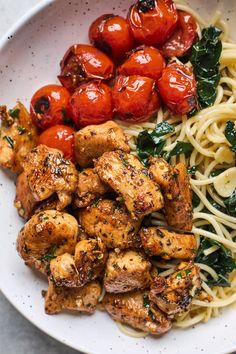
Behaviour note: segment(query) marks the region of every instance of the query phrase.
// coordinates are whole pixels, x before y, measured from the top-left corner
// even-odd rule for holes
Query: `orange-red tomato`
[[[176,26],[178,17],[176,8],[172,0],[138,0],[136,4],[132,5],[129,11],[128,16],[128,20],[134,37],[137,42],[142,44],[157,46],[164,44],[172,34]]]
[[[186,55],[189,50],[192,46],[198,39],[197,29],[197,25],[195,20],[192,15],[186,12],[182,11],[178,11],[178,19],[177,26],[174,32],[167,42],[162,46],[162,51],[165,57],[169,58],[174,56],[179,57]]]
[[[158,109],[160,105],[159,99],[156,88],[155,81],[151,78],[139,76],[133,75],[135,76],[118,76],[116,79],[112,94],[113,102],[115,109],[117,115],[119,119],[124,120],[130,122],[143,122],[148,120]]]
[[[51,148],[60,149],[63,153],[65,158],[72,160],[74,159],[74,134],[75,130],[73,128],[63,125],[57,125],[52,127],[51,127],[46,130],[40,135],[38,145],[42,144],[47,146]]]
[[[171,112],[177,115],[183,115],[189,113],[193,109],[197,107],[196,81],[193,73],[191,69],[183,64],[178,64],[172,61],[163,71],[162,76],[158,83],[158,89],[163,102],[164,102]]]
[[[105,14],[96,19],[91,25],[89,31],[89,37],[90,41],[93,45],[101,50],[111,57],[115,62],[119,62],[123,57],[126,52],[131,50],[134,45],[134,41],[133,36],[130,30],[127,20],[122,17],[111,14]]]
[[[165,61],[158,49],[151,47],[146,46],[142,46],[135,49],[127,54],[127,58],[124,62],[118,69],[118,73],[122,75],[128,75],[126,76],[135,75],[139,75],[148,77],[153,79],[157,82],[160,77],[161,77],[163,69],[165,68]]]
[[[63,124],[66,118],[68,120],[68,110],[69,106],[70,94],[67,89],[59,85],[46,85],[39,89],[33,96],[31,100],[30,109],[30,113],[34,124],[40,129],[44,130],[52,126],[59,124]]]
[[[96,48],[92,46],[88,45],[78,44],[70,47],[64,56],[60,64],[61,68],[61,73],[58,77],[62,85],[66,87],[68,90],[73,91],[78,87],[80,83],[90,81],[88,80],[95,79],[108,80],[112,78],[114,73],[114,65],[110,58],[105,54]]]
[[[108,85],[96,80],[87,83],[81,84],[77,90],[73,94],[70,101],[70,110],[72,118],[78,127],[84,127],[88,125],[95,124],[100,124],[112,119],[113,113],[112,101],[111,90]]]

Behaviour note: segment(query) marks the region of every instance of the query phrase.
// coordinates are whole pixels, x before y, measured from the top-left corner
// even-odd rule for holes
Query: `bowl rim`
[[[25,14],[20,17],[0,39],[0,54],[8,44],[11,39],[11,36],[13,36],[30,21],[31,17],[32,18],[42,11],[48,6],[56,2],[58,0],[42,0],[37,4],[32,6]],[[88,352],[86,348],[81,344],[79,342],[77,348],[71,343],[66,340],[61,338],[60,335],[38,322],[34,319],[31,319],[18,305],[9,295],[2,287],[0,290],[3,295],[8,302],[28,321],[37,328],[50,337],[68,347],[77,351],[80,351],[85,354],[95,354],[95,352]],[[227,348],[227,352],[232,353],[236,350],[236,346],[230,345],[232,346]],[[219,354],[226,354],[225,350],[224,352],[218,353]]]

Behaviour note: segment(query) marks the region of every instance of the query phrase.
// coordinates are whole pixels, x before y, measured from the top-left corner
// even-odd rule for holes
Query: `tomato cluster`
[[[190,68],[176,61],[173,57],[184,57],[198,38],[197,31],[197,25],[191,14],[177,10],[172,0],[138,0],[130,8],[126,19],[120,16],[112,14],[106,14],[99,17],[90,25],[89,34],[91,45],[85,44],[74,44],[66,52],[60,63],[61,71],[58,78],[62,86],[58,85],[47,85],[38,90],[33,96],[31,102],[31,114],[33,122],[42,132],[39,141],[51,147],[61,149],[68,158],[73,159],[73,136],[74,128],[79,128],[92,124],[101,124],[114,117],[129,122],[145,122],[159,109],[161,102],[173,113],[179,115],[187,114],[196,107],[196,81]]]

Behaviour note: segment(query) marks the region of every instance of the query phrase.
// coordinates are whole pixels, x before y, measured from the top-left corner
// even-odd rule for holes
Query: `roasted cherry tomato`
[[[64,123],[65,119],[68,119],[68,108],[69,106],[70,94],[67,89],[59,85],[46,85],[38,90],[33,96],[31,100],[30,109],[31,116],[34,124],[39,128],[43,130],[55,125]]]
[[[176,29],[172,35],[168,40],[162,47],[162,51],[165,57],[169,58],[174,56],[179,57],[184,56],[198,39],[197,29],[197,25],[195,20],[192,15],[186,12],[182,11],[178,11],[178,20]]]
[[[160,95],[163,101],[166,105],[174,114],[179,115],[183,115],[188,113],[192,110],[197,107],[196,83],[194,75],[191,69],[183,64],[178,64],[172,61],[163,71],[162,76],[158,83],[158,87]]]
[[[135,49],[126,55],[128,58],[124,62],[119,68],[118,71],[119,74],[128,76],[133,75],[139,75],[148,77],[153,79],[157,82],[160,77],[165,66],[165,61],[157,48],[145,46],[142,46]]]
[[[107,80],[112,78],[114,73],[114,65],[110,58],[105,54],[93,46],[80,44],[71,46],[65,54],[60,64],[61,68],[61,73],[58,77],[62,85],[66,87],[68,90],[73,91],[78,87],[80,83],[88,81],[92,79],[96,79]]]
[[[112,57],[115,62],[119,62],[123,57],[126,52],[131,50],[134,45],[134,41],[133,36],[130,30],[127,20],[119,16],[111,14],[107,14],[100,17],[93,22],[90,27],[89,32],[89,37],[90,41],[93,45]]]
[[[64,155],[64,157],[68,159],[73,160],[74,156],[74,135],[73,135],[75,131],[73,128],[63,125],[58,125],[51,127],[46,130],[40,135],[38,145],[42,144],[48,146],[48,147],[58,149],[62,151]]]
[[[70,110],[72,118],[78,127],[82,127],[93,124],[100,124],[112,119],[113,114],[112,99],[111,90],[108,85],[96,80],[90,82],[82,84],[79,87],[74,93],[71,98],[70,103]]]
[[[161,45],[166,42],[173,32],[176,26],[178,17],[177,11],[175,6],[172,0],[138,0],[136,4],[132,5],[129,11],[128,16],[128,20],[134,37],[137,42],[143,44],[157,46]]]
[[[116,79],[112,94],[113,102],[118,118],[130,122],[143,122],[148,120],[158,109],[160,105],[159,99],[156,88],[155,81],[151,78],[139,76],[133,75],[135,76],[118,76]]]

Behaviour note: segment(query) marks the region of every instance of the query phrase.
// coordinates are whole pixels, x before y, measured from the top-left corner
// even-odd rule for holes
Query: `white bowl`
[[[155,353],[188,354],[202,353],[213,354],[227,353],[236,349],[236,314],[235,309],[227,309],[220,317],[211,320],[205,325],[201,324],[193,328],[185,330],[172,330],[166,335],[159,338],[148,337],[144,339],[136,339],[125,336],[118,329],[115,322],[105,313],[97,311],[94,316],[74,315],[66,313],[54,316],[44,315],[44,302],[40,292],[47,287],[46,281],[37,274],[25,266],[17,254],[15,248],[15,240],[22,223],[13,206],[15,187],[10,174],[0,170],[0,214],[1,236],[0,259],[1,265],[0,288],[12,304],[30,321],[45,332],[60,341],[74,348],[88,353],[101,354],[134,354]],[[74,43],[88,42],[87,34],[90,23],[99,15],[109,13],[125,14],[132,1],[126,0],[86,0],[63,0],[51,1],[47,0],[38,5],[17,24],[0,44],[0,92],[1,104],[6,104],[12,107],[18,98],[28,106],[30,98],[36,89],[47,83],[54,83],[59,70],[59,62],[67,48]],[[203,1],[192,0],[190,5],[206,17],[213,15],[214,11],[219,8],[223,11],[223,18],[228,18],[233,27],[236,10],[236,4],[235,0],[219,1],[215,0]]]

